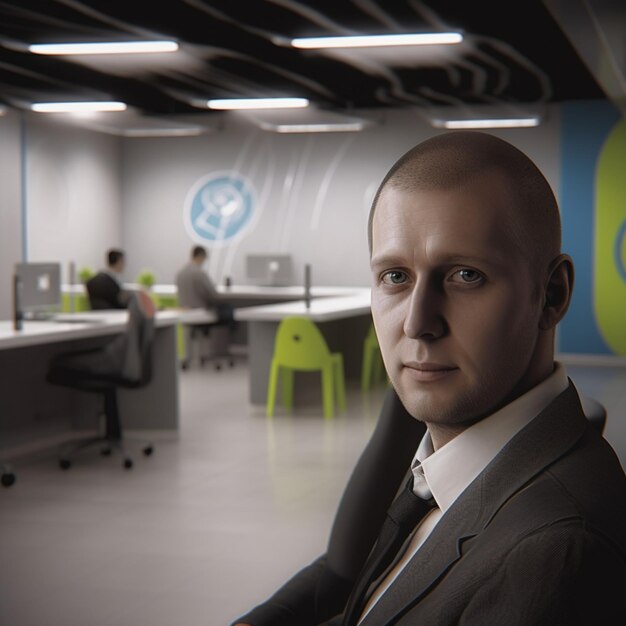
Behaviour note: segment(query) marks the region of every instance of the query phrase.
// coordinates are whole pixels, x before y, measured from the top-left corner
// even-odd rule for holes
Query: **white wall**
[[[80,266],[102,267],[107,247],[120,245],[127,250],[128,262],[125,278],[131,281],[144,266],[155,270],[159,282],[172,282],[177,269],[187,260],[192,242],[183,225],[183,208],[188,191],[201,177],[219,170],[235,170],[250,179],[257,191],[258,220],[240,241],[212,252],[209,268],[219,282],[228,274],[237,282],[244,282],[244,255],[250,252],[291,252],[296,263],[296,281],[302,280],[304,263],[311,263],[313,283],[332,285],[369,285],[366,221],[373,192],[392,163],[410,147],[437,132],[410,110],[388,113],[382,123],[362,133],[280,135],[256,129],[247,122],[227,121],[221,131],[194,138],[122,139],[60,123],[50,117],[33,114],[25,118],[25,163],[27,235],[26,257],[31,261],[60,260],[66,270],[69,260]],[[10,295],[13,264],[21,259],[21,135],[19,114],[11,112],[0,118],[0,292]],[[503,131],[498,134],[518,146],[534,159],[558,192],[560,145],[558,108],[552,108],[551,115],[540,128]],[[10,297],[1,297],[0,318],[11,316]]]
[[[12,303],[13,268],[15,263],[22,260],[21,227],[21,143],[20,116],[15,111],[8,111],[5,116],[0,116],[0,271],[0,319],[11,319],[13,310]]]
[[[258,222],[239,242],[212,250],[208,267],[215,279],[221,283],[224,276],[231,276],[235,282],[245,282],[244,259],[246,253],[265,252],[287,252],[292,254],[296,265],[296,281],[302,280],[304,263],[311,263],[313,284],[338,285],[368,285],[369,281],[366,225],[370,202],[381,179],[396,159],[415,144],[437,132],[409,109],[387,114],[382,124],[360,133],[295,134],[285,135],[260,130],[245,122],[229,120],[221,131],[195,138],[125,139],[123,149],[122,231],[124,248],[128,251],[127,275],[133,276],[146,266],[156,272],[158,282],[172,282],[176,271],[186,261],[193,242],[184,228],[183,209],[188,190],[203,176],[222,170],[235,170],[250,180],[257,191]],[[559,168],[559,128],[558,109],[554,108],[546,123],[536,129],[520,129],[495,133],[517,145],[534,159],[558,192]]]
[[[26,174],[27,186],[26,209],[28,229],[27,238],[27,257],[29,261],[58,261],[62,263],[64,280],[68,279],[67,269],[70,261],[74,262],[78,271],[83,265],[98,269],[104,266],[106,248],[122,244],[121,219],[121,143],[118,138],[52,121],[48,118],[32,116],[27,123],[27,142]]]

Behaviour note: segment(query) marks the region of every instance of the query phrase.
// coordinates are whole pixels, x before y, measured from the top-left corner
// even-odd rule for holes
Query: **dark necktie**
[[[391,504],[377,541],[356,582],[345,611],[342,626],[352,626],[356,624],[363,610],[367,591],[371,584],[382,574],[395,558],[403,543],[427,513],[437,506],[433,498],[427,500],[416,495],[413,491],[413,476],[408,481],[405,488]]]

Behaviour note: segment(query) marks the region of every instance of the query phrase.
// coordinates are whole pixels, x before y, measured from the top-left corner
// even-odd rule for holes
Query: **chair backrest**
[[[154,335],[154,320],[156,309],[154,302],[146,292],[142,290],[134,293],[129,302],[128,308],[129,316],[127,325],[125,353],[121,374],[121,378],[130,386],[142,386],[150,382],[152,375],[152,359]]]
[[[601,434],[603,434],[605,428],[607,416],[606,408],[600,402],[593,398],[588,396],[580,396],[583,411],[593,427]]]
[[[307,318],[296,316],[288,316],[281,321],[278,327],[275,340],[274,357],[281,365],[302,370],[318,370],[332,357],[326,341],[316,324]]]

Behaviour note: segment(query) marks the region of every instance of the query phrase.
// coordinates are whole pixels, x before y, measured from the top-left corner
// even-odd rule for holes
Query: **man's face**
[[[541,380],[543,373],[537,344],[543,297],[531,275],[530,263],[514,244],[511,234],[510,203],[505,181],[490,172],[456,190],[403,191],[389,187],[381,194],[374,216],[372,238],[372,313],[383,356],[390,379],[407,410],[416,418],[454,431],[458,431],[496,410]]]

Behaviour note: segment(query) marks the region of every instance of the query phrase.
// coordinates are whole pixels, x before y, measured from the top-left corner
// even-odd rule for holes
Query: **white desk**
[[[188,325],[194,325],[211,324],[218,321],[218,316],[216,312],[211,310],[197,308],[195,309],[178,309],[174,311],[167,311],[174,313],[179,321],[183,324]]]
[[[55,320],[41,321],[24,321],[22,330],[15,331],[12,321],[0,320],[0,350],[82,339],[110,335],[124,330],[128,317],[128,312],[124,310],[118,311],[88,311],[77,313],[61,313],[55,316]],[[157,328],[175,324],[178,319],[177,313],[173,311],[161,311],[157,313],[155,322]]]
[[[14,331],[12,321],[0,321],[0,395],[4,407],[0,415],[0,456],[4,458],[11,456],[12,448],[39,441],[43,444],[52,436],[66,434],[72,422],[77,426],[81,421],[81,414],[89,414],[90,422],[82,422],[93,428],[96,398],[89,394],[48,384],[46,378],[50,359],[58,353],[91,348],[101,344],[125,329],[128,311],[92,311],[61,315],[59,319],[81,319],[83,322],[25,321],[22,330]],[[119,391],[120,409],[125,429],[142,429],[177,430],[179,421],[179,379],[176,340],[176,325],[179,315],[174,311],[157,312],[155,327],[153,373],[152,381],[144,388]]]
[[[278,322],[287,316],[294,315],[304,316],[315,322],[323,322],[370,314],[370,289],[354,289],[352,294],[312,298],[308,308],[303,300],[266,305],[246,307],[235,310],[235,320],[251,322]]]
[[[258,285],[236,284],[229,286],[219,284],[215,286],[219,293],[230,296],[236,299],[268,299],[274,301],[299,299],[304,297],[304,287],[299,285],[289,286],[264,286]],[[328,286],[311,286],[311,295],[316,298],[358,293],[361,288]],[[172,296],[177,295],[177,288],[175,284],[164,284],[154,284],[150,291],[157,295]],[[86,294],[85,285],[81,284],[62,284],[62,293]],[[131,290],[144,289],[137,283],[124,283],[124,288]]]
[[[344,356],[344,365],[346,378],[359,378],[361,369],[363,342],[371,324],[370,288],[348,288],[338,292],[346,295],[336,295],[312,299],[308,308],[303,300],[235,309],[235,320],[248,322],[248,346],[250,374],[249,385],[249,399],[252,404],[262,404],[266,402],[268,380],[276,332],[280,321],[286,316],[299,315],[309,318],[317,324],[325,338],[331,351],[340,351]]]
[[[218,292],[233,299],[233,301],[242,300],[265,300],[273,302],[299,300],[304,299],[305,293],[304,286],[269,286],[247,285],[232,285],[228,287],[219,284],[217,287]],[[316,299],[320,298],[333,297],[347,295],[357,295],[361,293],[362,289],[351,287],[321,286],[311,286],[311,297]]]

